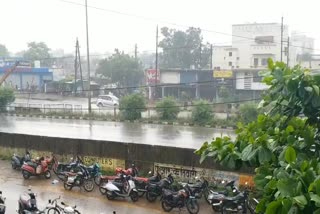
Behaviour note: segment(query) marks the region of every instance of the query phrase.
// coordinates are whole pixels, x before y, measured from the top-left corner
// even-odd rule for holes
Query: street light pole
[[[87,48],[87,61],[88,77],[89,90],[88,97],[88,110],[90,114],[91,112],[91,89],[90,84],[91,80],[90,75],[90,66],[89,49],[89,41],[88,24],[88,15],[87,4],[87,0],[85,0],[85,4],[86,18],[86,32]]]

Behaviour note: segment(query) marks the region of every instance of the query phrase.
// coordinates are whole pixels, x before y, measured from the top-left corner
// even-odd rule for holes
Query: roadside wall
[[[79,155],[83,157],[86,163],[99,162],[105,170],[113,170],[117,167],[127,167],[134,163],[144,172],[155,169],[161,169],[168,173],[173,173],[178,176],[188,178],[202,175],[208,177],[218,176],[222,178],[225,177],[241,180],[240,175],[252,172],[252,169],[245,169],[240,172],[228,172],[220,166],[216,164],[211,160],[207,160],[201,164],[199,162],[199,156],[195,155],[193,149],[180,148],[174,147],[140,144],[93,140],[78,139],[51,137],[31,135],[6,133],[0,132],[0,157],[5,158],[11,157],[13,153],[24,153],[25,149],[31,150],[39,155],[53,153],[57,155],[65,160],[73,156]]]

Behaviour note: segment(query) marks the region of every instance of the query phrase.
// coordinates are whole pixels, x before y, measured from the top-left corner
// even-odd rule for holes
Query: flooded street
[[[0,161],[0,169],[2,172],[0,176],[0,188],[3,192],[3,196],[7,198],[6,202],[7,208],[7,212],[5,213],[11,214],[15,213],[18,206],[18,200],[20,194],[27,191],[29,185],[32,186],[33,192],[37,194],[38,205],[41,210],[48,204],[48,200],[51,199],[57,198],[61,195],[61,200],[70,205],[77,205],[77,209],[83,214],[112,214],[114,210],[118,214],[127,214],[125,213],[136,214],[163,213],[159,200],[153,203],[149,203],[145,198],[140,198],[138,202],[133,202],[129,199],[122,199],[120,198],[110,202],[105,196],[102,196],[96,186],[94,191],[89,193],[79,189],[80,188],[75,188],[70,191],[64,189],[62,182],[52,184],[52,182],[55,178],[54,176],[50,179],[47,180],[43,177],[33,177],[28,180],[23,179],[20,171],[11,169],[10,161]],[[212,208],[203,200],[198,203],[200,203],[200,213],[212,213]],[[179,209],[175,209],[170,213],[179,213]],[[181,213],[188,213],[184,209]]]
[[[210,141],[213,137],[228,136],[234,138],[235,135],[233,130],[218,129],[199,127],[176,126],[168,125],[162,125],[135,123],[126,123],[99,121],[95,121],[63,119],[23,118],[25,117],[7,116],[0,115],[0,132],[14,133],[36,135],[58,137],[88,139],[112,141],[119,142],[145,144],[178,147],[197,149],[206,141]]]

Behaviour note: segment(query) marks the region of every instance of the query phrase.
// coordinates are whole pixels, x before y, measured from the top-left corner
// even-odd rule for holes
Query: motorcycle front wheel
[[[166,201],[167,200],[162,200],[161,204],[164,211],[167,212],[169,212],[174,208],[170,206]]]
[[[107,199],[109,200],[113,200],[115,197],[113,193],[114,192],[107,191],[106,194]]]
[[[190,214],[196,214],[198,213],[200,208],[198,203],[197,200],[188,200],[186,204],[187,209]]]
[[[50,179],[51,178],[51,174],[49,170],[47,171],[46,171],[44,175],[46,179]]]
[[[147,192],[146,195],[146,197],[149,202],[153,202],[157,199],[157,195],[156,194],[151,192]]]
[[[22,174],[24,179],[29,179],[30,177],[30,173],[24,170],[23,169]]]
[[[85,180],[83,184],[83,186],[85,190],[85,191],[90,192],[94,190],[94,184],[92,180]]]
[[[53,207],[48,209],[46,214],[60,214],[60,212],[57,208]]]
[[[64,187],[66,190],[70,190],[74,187],[72,185],[68,185],[65,181],[64,186]]]
[[[97,186],[101,185],[100,184],[101,178],[100,180],[100,175],[94,177],[94,181]]]
[[[134,202],[138,201],[139,197],[138,192],[132,191],[130,195],[131,200]]]

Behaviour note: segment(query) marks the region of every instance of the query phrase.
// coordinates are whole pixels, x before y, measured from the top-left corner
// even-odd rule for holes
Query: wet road
[[[16,171],[11,169],[9,161],[0,161],[0,169],[2,173],[0,175],[0,188],[3,192],[3,196],[7,198],[6,202],[7,208],[7,212],[5,213],[11,214],[15,213],[18,206],[18,199],[20,194],[27,191],[29,185],[32,186],[33,192],[37,194],[38,205],[40,209],[44,209],[49,199],[53,199],[61,196],[61,201],[71,205],[77,205],[78,210],[83,214],[112,214],[114,210],[118,214],[139,214],[162,213],[160,202],[150,203],[143,198],[140,198],[138,202],[133,202],[128,199],[121,199],[112,201],[108,201],[106,197],[101,195],[97,189],[93,192],[88,193],[83,190],[76,188],[70,191],[64,190],[62,183],[52,184],[54,178],[47,180],[42,177],[36,178],[35,177],[28,180],[23,179],[20,171]],[[210,206],[204,201],[200,201],[200,213],[212,213]],[[174,210],[170,213],[179,213],[179,210]],[[188,213],[184,209],[181,213]]]
[[[60,119],[23,118],[25,117],[8,116],[0,115],[0,132],[17,133],[57,137],[75,138],[86,139],[105,140],[118,142],[135,143],[167,146],[188,148],[197,149],[206,141],[210,141],[214,137],[218,137],[225,135],[235,137],[234,131],[230,130],[216,129],[200,127],[190,127],[166,125],[143,124],[139,123],[121,123],[115,122],[95,121]]]

